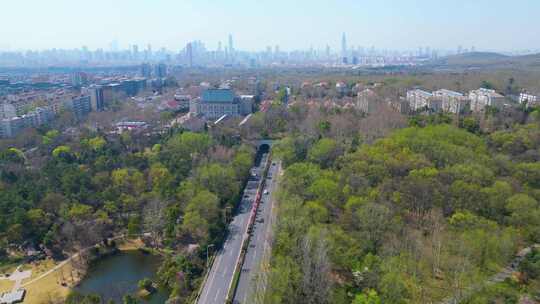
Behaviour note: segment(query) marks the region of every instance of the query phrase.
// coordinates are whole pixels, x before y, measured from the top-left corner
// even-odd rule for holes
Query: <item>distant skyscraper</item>
[[[192,43],[188,43],[186,47],[186,55],[189,67],[193,67],[193,50]]]
[[[342,51],[343,57],[346,57],[347,53],[347,46],[346,35],[344,32],[342,35],[342,43],[341,41]]]
[[[139,58],[139,54],[138,45],[133,45],[133,52],[132,56],[133,54],[133,59],[136,60],[140,59]]]
[[[142,77],[149,78],[151,77],[151,68],[150,64],[146,63],[143,63],[140,68],[141,72],[140,72]]]
[[[341,45],[342,49],[342,63],[344,64],[348,64],[348,57],[347,44],[345,32],[344,34],[343,32]]]
[[[218,45],[217,51],[220,53],[222,52],[222,42],[220,41],[219,40]]]
[[[234,49],[233,38],[231,34],[229,34],[228,40],[228,44],[229,54],[233,55]]]
[[[113,40],[110,44],[110,50],[113,52],[117,52],[119,49],[119,45],[118,40],[114,39],[116,40]]]
[[[161,78],[165,78],[167,75],[167,65],[163,63],[162,63],[155,65],[155,73],[156,77]]]

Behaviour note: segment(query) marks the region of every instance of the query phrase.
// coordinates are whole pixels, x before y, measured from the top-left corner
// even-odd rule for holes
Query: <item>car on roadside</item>
[[[266,189],[262,192],[266,195],[270,194],[268,193],[270,192]]]

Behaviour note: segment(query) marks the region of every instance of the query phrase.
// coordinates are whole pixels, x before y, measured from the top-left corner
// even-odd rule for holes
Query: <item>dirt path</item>
[[[88,251],[96,246],[98,244],[95,244],[95,245],[87,247],[79,251],[78,253],[74,254],[51,269],[42,274],[36,278],[33,279],[21,285],[21,287],[25,287],[34,283],[48,276],[63,267],[81,254]],[[111,241],[115,241],[121,239],[125,237],[125,235],[119,235],[108,240]]]

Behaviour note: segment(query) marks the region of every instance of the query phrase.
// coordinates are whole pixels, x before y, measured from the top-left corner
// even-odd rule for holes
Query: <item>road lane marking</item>
[[[216,293],[216,296],[214,298],[214,303],[217,303],[217,299],[221,290],[221,288],[219,288]]]

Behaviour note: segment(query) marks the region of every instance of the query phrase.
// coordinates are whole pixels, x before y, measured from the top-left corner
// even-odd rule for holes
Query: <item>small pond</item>
[[[137,251],[127,251],[101,259],[92,266],[88,274],[78,287],[74,289],[84,294],[99,294],[106,301],[111,299],[118,303],[122,303],[122,299],[123,295],[136,293],[138,289],[137,285],[138,281],[144,278],[154,279],[162,259],[158,256]],[[158,291],[145,300],[141,300],[141,303],[150,304],[164,304],[169,295],[163,291]]]

